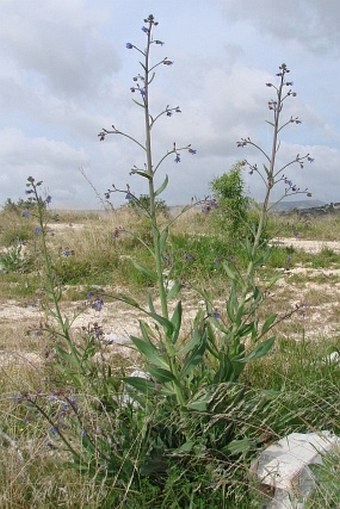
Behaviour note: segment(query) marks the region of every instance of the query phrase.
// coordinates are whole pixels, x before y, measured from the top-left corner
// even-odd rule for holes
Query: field
[[[123,378],[145,368],[145,362],[128,336],[140,336],[140,320],[144,320],[145,312],[118,296],[129,295],[144,308],[148,293],[154,300],[155,315],[162,313],[156,283],[131,260],[151,269],[152,261],[147,248],[150,242],[150,229],[144,217],[127,206],[113,212],[91,214],[48,211],[44,236],[58,290],[57,307],[62,314],[65,330],[60,331],[61,323],[56,313],[46,270],[40,232],[36,230],[36,216],[24,217],[21,212],[4,210],[1,215],[0,345],[1,415],[0,438],[0,507],[9,509],[70,507],[75,508],[117,507],[194,508],[219,507],[237,508],[262,507],[265,495],[249,474],[249,464],[259,450],[291,431],[317,431],[326,429],[339,434],[339,365],[333,352],[339,352],[340,324],[340,218],[337,214],[305,220],[296,215],[271,215],[268,227],[270,254],[260,268],[257,277],[264,300],[256,311],[256,319],[262,324],[268,316],[277,315],[274,345],[268,353],[248,363],[236,383],[222,383],[214,401],[213,422],[206,418],[205,412],[197,411],[200,424],[211,438],[208,445],[198,440],[194,450],[186,438],[196,414],[183,425],[183,415],[163,408],[150,429],[157,428],[168,448],[165,456],[159,455],[157,469],[149,457],[142,474],[136,467],[144,452],[146,431],[134,402],[120,408],[115,398],[125,397]],[[165,277],[170,287],[177,278],[181,279],[180,297],[183,307],[183,320],[178,341],[185,345],[200,311],[227,328],[229,321],[227,305],[233,282],[224,265],[236,265],[241,274],[247,266],[243,247],[217,226],[211,215],[195,208],[184,213],[169,231]],[[310,508],[336,508],[339,503],[339,491],[336,485],[337,457],[320,474],[323,480],[308,503]],[[82,353],[81,363],[75,368],[67,355],[64,343],[66,328],[73,345]],[[180,428],[187,441],[163,436],[168,425]],[[212,458],[212,451],[219,448],[217,432],[232,436]],[[103,458],[112,453],[110,468],[103,469]],[[171,466],[165,479],[162,463],[165,457]],[[278,272],[281,276],[272,287],[268,281]],[[169,308],[173,313],[177,300],[170,301]],[[149,407],[146,413],[151,422],[154,414]],[[153,443],[155,452],[165,446]],[[159,215],[160,225],[169,219]],[[145,322],[151,326],[150,315]]]

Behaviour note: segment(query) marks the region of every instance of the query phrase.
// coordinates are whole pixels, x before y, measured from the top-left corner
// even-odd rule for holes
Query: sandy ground
[[[340,241],[328,241],[306,240],[293,237],[289,238],[284,238],[278,237],[272,240],[272,245],[291,247],[295,249],[300,249],[313,254],[320,252],[322,249],[326,248],[332,250],[337,253],[340,253]]]
[[[292,338],[299,340],[304,336],[308,339],[319,339],[323,336],[334,337],[340,337],[340,268],[320,269],[297,267],[285,273],[284,277],[278,282],[275,292],[269,299],[269,303],[280,312],[286,311],[304,303],[302,310],[294,316],[294,331],[290,325],[277,331],[279,336]],[[123,355],[131,356],[131,344],[129,340],[129,335],[139,335],[138,321],[143,315],[119,302],[106,302],[101,312],[90,308],[84,309],[79,315],[79,303],[63,304],[65,314],[72,322],[72,330],[77,334],[98,324],[103,330],[103,342],[112,353],[119,351]],[[16,301],[8,301],[0,306],[0,324],[6,329],[15,328],[20,322],[20,329],[33,329],[38,327],[46,318],[38,306],[23,303]],[[19,366],[24,362],[38,366],[44,360],[38,348],[34,351],[26,351],[21,345],[11,341],[8,347],[0,342],[0,365],[4,366],[14,363]],[[304,240],[297,238],[277,238],[273,242],[278,245],[290,246],[313,253],[317,252],[326,247],[340,253],[340,242],[324,242]],[[195,315],[199,305],[192,296],[184,296],[185,315],[188,325]],[[51,226],[56,232],[66,228],[81,228],[82,225],[68,225],[56,224]],[[225,303],[221,300],[216,303],[216,307],[221,314],[225,313]],[[294,281],[294,276],[304,276],[303,283]],[[281,310],[282,302],[285,302],[286,310]]]

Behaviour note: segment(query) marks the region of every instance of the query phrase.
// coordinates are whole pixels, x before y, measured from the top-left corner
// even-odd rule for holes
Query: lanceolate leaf
[[[181,327],[182,313],[182,305],[180,300],[177,304],[172,317],[171,321],[174,327],[174,330],[171,338],[173,343],[176,343],[177,339],[178,339]]]
[[[161,253],[163,253],[165,248],[166,242],[168,235],[168,233],[169,231],[167,227],[165,227],[160,236],[160,245]]]
[[[145,341],[140,338],[134,336],[130,336],[131,341],[132,341],[140,353],[146,358],[149,363],[163,368],[168,369],[169,367],[167,363],[154,345],[150,342]]]
[[[146,379],[139,377],[124,377],[123,380],[125,383],[133,387],[143,394],[148,395],[155,392],[155,388],[153,382],[150,381]]]
[[[162,184],[155,192],[155,197],[159,195],[164,191],[168,184],[168,180],[169,181],[167,174]]]
[[[171,300],[177,297],[177,296],[181,289],[181,284],[180,279],[176,279],[176,280],[171,288],[167,293],[167,300]]]
[[[145,105],[132,98],[133,102],[139,106],[144,108],[145,106]]]
[[[206,348],[206,331],[200,339],[200,344],[189,354],[184,363],[181,372],[181,376],[185,377],[201,362],[205,352]]]
[[[231,280],[235,280],[237,278],[237,274],[232,270],[228,264],[224,262],[223,264],[223,268],[227,274],[227,275]]]
[[[173,333],[174,328],[172,322],[160,315],[156,313],[150,313],[150,316],[156,321],[165,329],[167,334],[170,335]]]
[[[242,363],[246,363],[253,360],[258,359],[266,355],[272,347],[274,343],[275,339],[275,337],[270,337],[270,338],[264,341],[257,346],[251,353],[244,357],[238,360],[238,362]]]
[[[273,314],[269,316],[265,321],[262,328],[262,334],[266,334],[271,327],[275,321],[277,317],[277,314]]]
[[[148,370],[152,377],[157,381],[161,383],[173,382],[177,380],[176,379],[175,377],[171,372],[171,371],[161,368],[153,366],[148,366]]]
[[[135,268],[144,275],[148,278],[153,281],[157,281],[157,274],[146,266],[142,265],[134,260],[132,260],[132,262]]]

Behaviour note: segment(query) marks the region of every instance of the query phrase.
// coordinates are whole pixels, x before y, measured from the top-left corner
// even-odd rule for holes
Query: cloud
[[[103,9],[96,9],[87,6],[85,2],[80,0],[57,0],[49,0],[37,1],[33,4],[24,0],[4,0],[1,5],[0,44],[2,59],[6,62],[10,61],[26,73],[27,86],[41,83],[55,94],[74,98],[82,97],[90,92],[94,93],[100,86],[103,79],[119,69],[121,65],[120,59],[111,43],[106,40],[101,34],[100,28],[104,22]]]
[[[52,185],[50,191],[57,202],[61,198],[64,203],[70,204],[75,198],[79,199],[82,196],[76,196],[80,179],[77,169],[82,165],[87,164],[87,157],[84,151],[75,149],[64,142],[60,141],[50,140],[44,137],[30,138],[18,129],[5,129],[0,132],[0,159],[2,163],[1,188],[0,198],[3,203],[7,197],[18,198],[23,196],[27,177],[31,175],[38,180],[43,180],[46,186]],[[15,196],[12,195],[15,188]]]
[[[325,2],[318,0],[287,0],[283,2],[270,0],[241,0],[216,0],[218,4],[229,19],[236,21],[246,21],[274,38],[286,43],[289,41],[299,43],[306,51],[317,53],[321,55],[326,53],[340,56],[340,3],[336,0],[329,0]]]

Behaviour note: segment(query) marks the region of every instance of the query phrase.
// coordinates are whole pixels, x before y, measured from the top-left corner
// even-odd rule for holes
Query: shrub
[[[213,179],[210,184],[213,195],[219,205],[213,212],[216,217],[218,228],[223,230],[233,239],[241,238],[250,233],[247,230],[250,228],[248,211],[249,207],[249,199],[244,192],[244,182],[242,176],[243,163],[236,163],[229,172]]]

